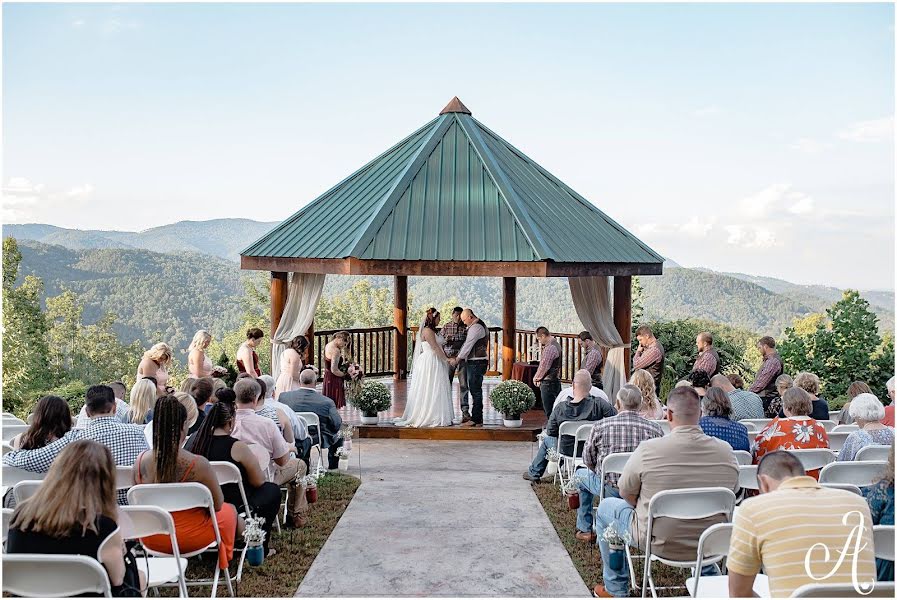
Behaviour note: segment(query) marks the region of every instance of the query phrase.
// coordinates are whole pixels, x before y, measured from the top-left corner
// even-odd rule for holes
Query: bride
[[[435,332],[440,320],[440,313],[434,308],[429,308],[419,331],[420,335],[415,352],[406,407],[401,419],[396,421],[396,425],[412,427],[435,427],[452,425],[454,413],[448,367],[447,358],[443,349],[444,339]]]

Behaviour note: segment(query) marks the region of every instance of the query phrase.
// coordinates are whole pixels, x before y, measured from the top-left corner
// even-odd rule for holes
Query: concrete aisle
[[[298,589],[297,596],[463,596],[584,597],[591,596],[527,482],[520,476],[531,459],[530,443],[490,442],[464,442],[355,439],[350,473],[358,475],[358,451],[361,455],[361,486]]]

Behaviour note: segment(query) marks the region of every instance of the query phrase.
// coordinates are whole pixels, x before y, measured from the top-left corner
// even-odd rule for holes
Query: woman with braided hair
[[[236,534],[242,532],[243,524],[233,505],[225,502],[222,490],[207,459],[193,454],[183,449],[188,427],[186,409],[174,395],[167,395],[158,399],[154,407],[153,450],[143,452],[133,466],[135,483],[164,483],[197,482],[207,487],[211,493],[222,544],[219,549],[219,566],[225,570],[233,555]],[[207,510],[203,508],[172,512],[179,549],[183,552],[196,551],[214,542],[214,533]],[[151,536],[140,540],[148,548],[167,553],[172,551],[168,534]]]

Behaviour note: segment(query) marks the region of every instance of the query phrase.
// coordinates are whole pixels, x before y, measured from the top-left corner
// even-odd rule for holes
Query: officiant
[[[461,319],[462,307],[457,306],[452,311],[450,320],[443,327],[440,333],[445,340],[444,350],[447,357],[451,358],[455,357],[462,347],[466,339],[467,333],[467,327]],[[460,390],[460,403],[462,414],[462,422],[470,421],[468,391],[465,368],[466,363],[462,361],[449,368],[449,380],[451,385],[456,373],[458,377]]]

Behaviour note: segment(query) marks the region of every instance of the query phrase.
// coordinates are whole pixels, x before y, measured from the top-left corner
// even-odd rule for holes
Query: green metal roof
[[[471,116],[457,97],[434,119],[345,179],[246,248],[242,256],[326,259],[354,257],[375,260],[502,261],[521,262],[546,261],[578,263],[663,263],[663,258],[559,180]]]

